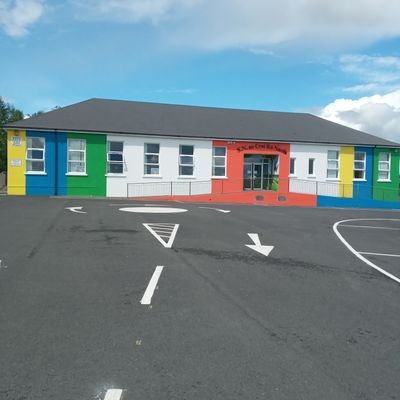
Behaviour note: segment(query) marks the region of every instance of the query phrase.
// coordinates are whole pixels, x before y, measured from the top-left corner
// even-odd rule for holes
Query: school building
[[[325,120],[310,114],[229,109],[98,99],[92,99],[7,125],[8,139],[8,194],[13,195],[71,196],[100,196],[138,198],[179,199],[183,201],[204,201],[316,206],[400,208],[400,144],[396,143]]]

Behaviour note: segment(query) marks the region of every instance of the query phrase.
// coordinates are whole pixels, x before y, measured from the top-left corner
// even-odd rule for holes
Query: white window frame
[[[226,167],[227,169],[227,147],[225,146],[213,146],[212,151],[212,178],[226,178],[227,176]],[[216,155],[214,149],[216,149],[217,148],[222,148],[226,151],[225,152],[224,156]],[[216,168],[220,169],[224,168],[224,174],[222,175],[214,175],[215,169]],[[215,165],[215,159],[220,159],[223,158],[224,160],[224,165]]]
[[[68,138],[67,143],[67,174],[65,175],[76,176],[87,176],[86,169],[86,153],[87,143],[86,139],[76,138]],[[80,150],[70,149],[70,142],[72,141],[76,141],[78,140],[84,142],[85,146],[84,145],[84,150]],[[83,163],[84,165],[84,171],[82,172],[78,172],[70,171],[70,165],[75,163]],[[73,152],[79,152],[84,154],[83,161],[71,160],[70,159],[70,153]]]
[[[297,176],[296,173],[296,166],[297,162],[296,157],[290,157],[289,162],[289,176],[293,177]],[[293,161],[293,173],[292,171],[292,167],[291,169],[292,163],[292,159]]]
[[[161,145],[160,143],[150,142],[146,142],[148,143],[144,143],[144,176],[147,177],[159,177],[161,172],[160,165],[160,159]],[[158,163],[150,163],[146,162],[146,156],[149,155],[154,155],[158,156]],[[158,145],[158,153],[147,152],[147,145]],[[147,173],[147,166],[157,166],[158,168],[158,173]]]
[[[391,177],[390,179],[391,171],[391,153],[389,152],[379,152],[378,159],[378,177],[377,181],[380,182],[391,182]],[[388,161],[382,161],[381,162],[380,157],[383,154],[388,154],[389,156]],[[383,178],[379,178],[379,176],[381,172],[387,173],[387,178],[381,179]],[[382,164],[387,164],[388,168],[387,170],[382,170],[381,167]]]
[[[46,174],[45,156],[46,146],[46,141],[44,137],[27,137],[26,140],[26,174],[33,175],[41,175]],[[43,162],[43,169],[40,171],[28,170],[29,161],[30,162]],[[43,148],[29,147],[28,145],[29,141],[32,141],[32,139],[39,139],[44,142],[43,143]],[[42,153],[42,157],[41,159],[31,158],[28,157],[28,152],[30,151],[41,151]]]
[[[124,142],[120,140],[108,140],[107,143],[107,175],[115,175],[119,176],[123,174],[124,174],[125,169],[124,148]],[[110,150],[110,143],[122,143],[122,151],[114,151]],[[122,171],[120,172],[110,172],[110,166],[111,164],[115,164],[122,165]],[[117,154],[122,156],[122,161],[120,161],[110,160],[110,155],[112,155],[113,154]]]
[[[195,146],[192,144],[180,144],[179,147],[178,167],[178,173],[179,177],[190,178],[194,177],[194,169],[195,167],[194,162]],[[192,174],[190,175],[185,175],[181,174],[181,167],[192,167]],[[182,154],[182,149],[184,146],[193,148],[193,152],[191,155],[186,154]],[[192,159],[192,163],[190,164],[185,163],[181,163],[181,157],[191,157]]]
[[[327,180],[331,180],[338,181],[340,180],[340,151],[338,150],[328,150],[327,155]],[[330,161],[337,162],[337,168],[329,168],[329,163]],[[330,152],[334,152],[337,153],[337,158],[329,158],[329,154]],[[329,177],[329,171],[336,171],[336,177]]]
[[[317,176],[315,174],[315,165],[316,159],[314,158],[308,158],[308,177],[313,177]],[[312,161],[312,173],[310,173],[310,161]]]
[[[362,151],[355,151],[354,156],[354,164],[353,181],[366,181],[366,152]],[[363,177],[361,178],[356,178],[355,176],[355,172],[357,171],[362,171],[363,173]],[[357,152],[359,154],[363,154],[363,159],[361,160],[357,160],[356,157]],[[358,168],[356,168],[356,163],[363,163],[363,167],[362,169]]]

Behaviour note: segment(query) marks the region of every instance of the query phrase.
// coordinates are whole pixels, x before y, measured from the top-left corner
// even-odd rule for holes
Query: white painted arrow
[[[83,207],[82,206],[80,207],[68,207],[64,208],[67,209],[73,212],[78,213],[85,213],[87,212],[81,211],[79,210],[82,210]]]
[[[248,247],[266,256],[269,256],[270,252],[274,249],[274,246],[262,245],[260,242],[259,235],[255,233],[248,233],[249,236],[254,243],[253,245],[245,245]]]
[[[204,209],[209,209],[217,211],[223,213],[228,213],[232,212],[230,210],[226,210],[217,208],[207,207],[198,207]]]

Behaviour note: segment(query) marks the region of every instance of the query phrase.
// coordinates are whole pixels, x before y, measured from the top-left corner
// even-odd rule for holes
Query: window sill
[[[107,177],[123,177],[123,178],[127,177],[127,175],[123,174],[112,173],[108,173],[104,175]]]
[[[85,173],[67,173],[64,175],[69,176],[79,176],[84,177],[89,175]]]
[[[153,178],[157,179],[164,178],[160,175],[143,175],[142,178]]]
[[[310,179],[316,179],[316,175],[308,175],[307,178]]]
[[[297,178],[297,175],[290,174],[289,177],[290,178]]]
[[[48,174],[45,172],[33,172],[27,171],[29,172],[25,172],[25,175],[38,175],[45,176]]]
[[[367,182],[367,180],[365,179],[353,179],[353,182]]]
[[[389,183],[392,182],[390,179],[382,180],[384,179],[378,179],[377,182]]]
[[[225,180],[230,179],[226,176],[212,176],[211,179],[219,179],[223,180],[221,179]]]
[[[334,182],[339,182],[340,184],[340,179],[338,178],[326,178],[327,181]]]
[[[178,176],[177,179],[187,180],[191,179],[194,180],[197,178],[194,176]]]

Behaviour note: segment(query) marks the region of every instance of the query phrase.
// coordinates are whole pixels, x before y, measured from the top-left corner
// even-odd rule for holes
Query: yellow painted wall
[[[26,180],[25,176],[26,166],[26,131],[21,131],[9,130],[7,133],[8,165],[7,169],[8,179],[8,195],[26,195]]]
[[[342,146],[340,152],[340,196],[342,197],[353,198],[353,188],[354,166],[354,146]]]

